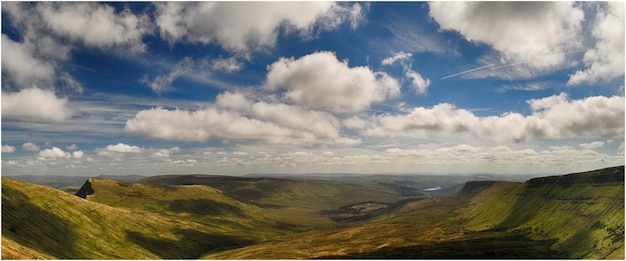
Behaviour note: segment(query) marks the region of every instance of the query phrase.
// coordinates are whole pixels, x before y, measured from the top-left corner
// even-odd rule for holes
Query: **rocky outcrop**
[[[82,186],[75,194],[75,195],[84,199],[86,199],[87,195],[90,195],[95,193],[95,192],[92,187],[90,180],[87,180]]]

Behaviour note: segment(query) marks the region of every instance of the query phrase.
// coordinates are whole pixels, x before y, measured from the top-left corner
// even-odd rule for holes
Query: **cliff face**
[[[588,258],[592,259],[605,258],[624,259],[624,166],[587,172],[532,179],[524,183],[497,183],[473,197],[469,206],[461,211],[463,217],[469,220],[469,228],[475,231],[502,230],[524,234],[536,240],[549,239],[556,239],[553,248],[565,254],[569,258]]]

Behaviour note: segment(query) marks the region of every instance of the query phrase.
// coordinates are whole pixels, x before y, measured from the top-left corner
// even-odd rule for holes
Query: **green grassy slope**
[[[500,183],[472,198],[470,206],[460,211],[460,217],[468,221],[468,229],[476,231],[493,229],[498,230],[517,231],[535,239],[557,239],[553,249],[563,252],[570,258],[596,259],[601,258],[624,259],[624,166],[581,173],[532,179],[525,183]]]
[[[370,201],[392,203],[407,198],[420,196],[405,196],[406,192],[387,186],[368,183],[356,183],[295,179],[271,178],[249,178],[222,176],[198,175],[166,175],[147,178],[139,182],[153,186],[174,186],[180,188],[200,184],[216,189],[225,196],[249,206],[255,206],[260,210],[254,215],[250,215],[254,219],[264,219],[268,221],[273,221],[276,226],[291,231],[299,232],[331,226],[336,223],[331,219],[341,215],[327,214],[336,212],[341,207],[356,203]],[[164,198],[159,200],[170,200]]]
[[[2,178],[2,224],[3,258],[21,258],[19,257],[74,259],[144,259],[167,258],[194,258],[211,251],[251,243],[248,235],[228,235],[213,231],[211,227],[149,212],[111,207],[103,204],[87,201],[80,198],[52,188]]]
[[[525,183],[513,182],[468,182],[454,197],[427,199],[411,202],[367,222],[349,224],[344,227],[298,234],[238,249],[202,256],[208,259],[346,258],[559,258],[624,259],[624,166],[564,176],[534,179]]]
[[[163,176],[132,183],[92,178],[81,189],[86,199],[43,186],[2,178],[2,258],[157,259],[162,258],[257,259],[348,258],[547,258],[624,259],[624,166],[582,173],[533,179],[524,183],[483,181],[468,182],[451,198],[406,198],[401,191],[388,186],[339,182],[265,178],[239,178],[199,175]]]

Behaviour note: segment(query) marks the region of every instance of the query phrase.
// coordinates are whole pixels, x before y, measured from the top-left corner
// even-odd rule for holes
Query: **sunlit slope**
[[[250,243],[250,239],[244,235],[239,236],[216,233],[206,226],[149,212],[113,207],[98,203],[88,201],[67,193],[47,187],[2,178],[2,216],[3,258],[37,258],[124,259],[191,258],[219,249],[229,248]]]
[[[581,173],[532,179],[523,184],[511,183],[498,183],[472,198],[470,206],[460,211],[460,217],[468,222],[467,228],[474,231],[489,230],[498,230],[515,231],[529,235],[532,239],[544,239],[553,238],[558,240],[552,248],[564,253],[569,258],[597,259],[601,258],[624,259],[624,166]]]
[[[525,183],[480,181],[467,183],[454,197],[426,199],[407,203],[367,222],[351,224],[338,228],[307,232],[241,248],[208,255],[202,258],[213,259],[349,258],[557,258],[624,259],[624,196],[623,167],[555,177],[535,179]]]
[[[224,232],[229,232],[246,229],[259,225],[259,221],[271,222],[263,219],[263,210],[256,206],[238,201],[226,195],[220,190],[201,185],[188,185],[184,186],[166,185],[149,185],[137,183],[132,183],[96,178],[90,178],[83,186],[83,191],[87,186],[91,190],[85,199],[115,207],[134,209],[156,213],[174,218],[180,218],[210,225],[217,230]]]
[[[294,231],[304,231],[331,226],[335,224],[326,213],[351,204],[370,201],[392,203],[407,198],[402,192],[391,187],[367,183],[356,183],[278,178],[250,178],[202,175],[167,175],[147,178],[138,182],[148,185],[157,186],[174,186],[179,188],[190,186],[204,185],[219,191],[222,195],[238,201],[243,204],[257,207],[256,210],[261,209],[254,215],[250,215],[248,219],[256,220],[260,219],[273,222],[278,228]]]

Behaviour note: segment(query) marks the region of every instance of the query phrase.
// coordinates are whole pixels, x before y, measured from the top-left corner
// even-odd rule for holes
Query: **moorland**
[[[257,175],[241,177],[213,175],[165,175],[117,180],[107,177],[87,178],[81,186],[69,189],[58,189],[2,176],[2,259],[293,259],[448,258],[509,258],[624,259],[624,166],[610,168],[517,181],[471,176],[439,178],[430,176],[415,178],[383,176],[363,178],[344,177],[340,179]]]

